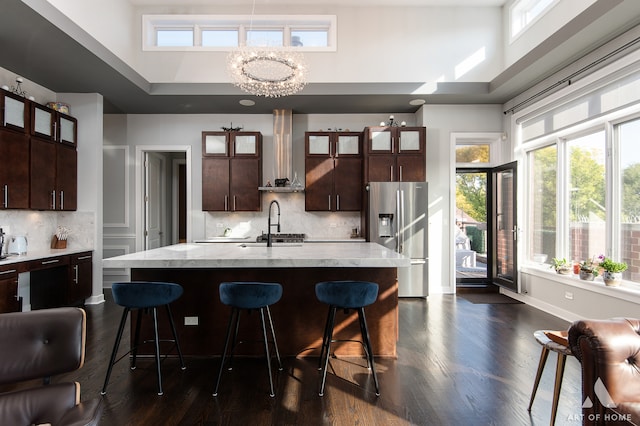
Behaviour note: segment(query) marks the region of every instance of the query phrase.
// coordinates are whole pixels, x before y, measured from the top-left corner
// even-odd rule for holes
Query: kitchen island
[[[181,244],[105,259],[102,264],[106,268],[131,268],[131,280],[176,282],[184,287],[184,295],[171,305],[183,353],[192,356],[206,356],[221,355],[230,308],[220,303],[218,285],[226,281],[249,281],[280,282],[283,287],[283,298],[271,308],[279,349],[283,356],[318,356],[321,344],[328,307],[316,300],[314,287],[317,282],[328,280],[364,280],[379,283],[378,301],[365,309],[375,356],[395,357],[398,327],[397,267],[410,267],[409,259],[378,244],[362,242],[358,243],[326,243],[274,244],[273,248],[261,243],[225,243]],[[349,315],[339,314],[336,320],[337,339],[351,339],[359,337],[357,314],[349,311]],[[259,339],[256,313],[242,316],[240,333],[251,340]],[[360,344],[344,343],[336,346],[337,355],[362,355]],[[263,348],[258,342],[240,345],[237,353],[245,355],[262,354]],[[161,324],[163,332],[168,331],[168,324]],[[185,320],[190,323],[198,325],[185,325]]]

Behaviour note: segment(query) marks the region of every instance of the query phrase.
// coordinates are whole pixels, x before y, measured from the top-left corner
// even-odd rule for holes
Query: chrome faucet
[[[272,235],[271,230],[272,226],[276,226],[277,228],[277,233],[281,232],[280,221],[280,206],[277,200],[272,200],[269,206],[268,219],[268,226],[267,243],[267,247],[272,247]],[[277,224],[272,225],[271,222],[271,211],[272,205],[275,203],[278,209],[277,216],[278,216],[278,220]]]

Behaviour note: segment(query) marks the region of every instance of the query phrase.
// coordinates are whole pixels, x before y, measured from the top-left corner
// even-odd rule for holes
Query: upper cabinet
[[[202,132],[202,210],[207,211],[261,211],[261,195],[258,189],[262,178],[262,164],[261,153],[262,137],[260,132]]]
[[[384,181],[426,181],[426,127],[408,127],[374,126],[365,128],[366,155],[365,178],[367,182]]]
[[[359,211],[362,207],[362,195],[363,187],[362,178],[363,156],[361,132],[305,132],[305,211]]]
[[[32,103],[31,122],[31,134],[37,137],[63,143],[72,146],[76,146],[77,142],[77,120],[72,117],[54,110],[45,106],[34,103]]]
[[[29,118],[30,110],[28,104],[29,101],[22,97],[11,93],[0,88],[0,123],[3,128],[9,129],[24,133],[29,132]]]

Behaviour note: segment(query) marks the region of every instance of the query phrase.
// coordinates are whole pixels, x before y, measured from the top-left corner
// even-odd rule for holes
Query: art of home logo
[[[594,392],[595,396],[602,406],[613,409],[617,407],[611,396],[600,378],[599,377],[594,385]],[[597,413],[592,413],[587,416],[589,421],[593,422],[602,420],[606,422],[611,421],[631,421],[631,417],[630,414],[607,413],[602,416]],[[583,413],[576,415],[569,415],[569,420],[578,421],[582,422],[585,418]],[[582,407],[585,408],[589,408],[593,407],[593,401],[587,396],[583,402]]]

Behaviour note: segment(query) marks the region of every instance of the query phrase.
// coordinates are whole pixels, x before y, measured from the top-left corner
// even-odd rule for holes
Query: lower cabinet
[[[92,293],[92,252],[86,252],[71,256],[70,266],[69,271],[70,275],[68,280],[67,295],[67,304],[72,305],[82,305],[86,299],[90,297]]]
[[[6,268],[0,269],[0,313],[17,312],[22,311],[22,301],[18,294],[18,271],[11,266],[10,268]]]
[[[18,273],[29,272],[30,302],[32,310],[69,306],[82,306],[87,298],[92,295],[92,251],[77,253],[15,263],[3,266],[0,270],[0,313],[9,312],[18,312],[22,310],[22,301],[18,294]]]

